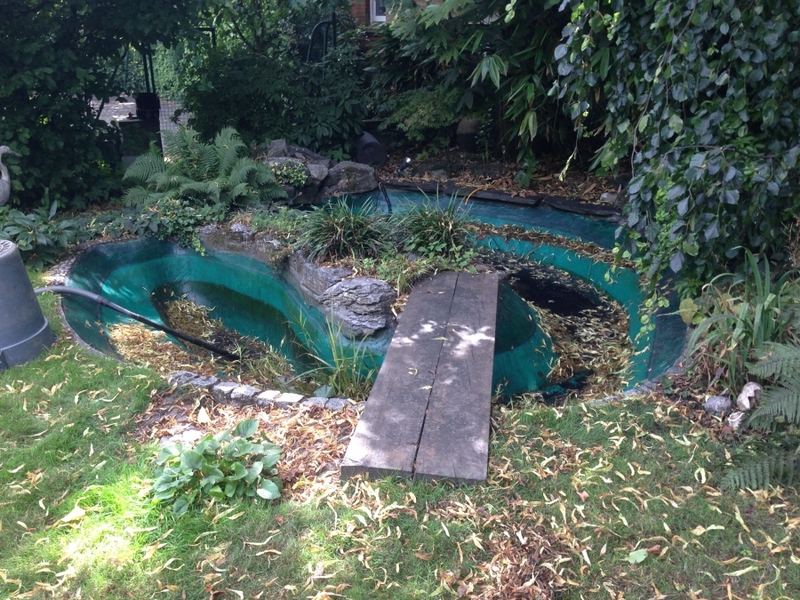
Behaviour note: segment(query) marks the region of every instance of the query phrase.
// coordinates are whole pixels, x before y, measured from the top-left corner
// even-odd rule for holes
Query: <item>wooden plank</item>
[[[485,481],[487,475],[493,363],[499,279],[497,274],[472,275],[463,273],[458,278],[444,342],[423,428],[415,465],[415,477],[430,479],[446,478],[466,483],[479,483]]]
[[[416,285],[409,298],[373,388],[347,450],[341,466],[341,478],[362,474],[372,477],[394,474],[409,476],[413,474],[414,462],[444,338],[454,292],[458,278],[456,273],[446,272]]]

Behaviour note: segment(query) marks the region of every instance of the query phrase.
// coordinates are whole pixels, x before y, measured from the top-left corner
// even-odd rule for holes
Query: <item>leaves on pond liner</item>
[[[628,372],[634,350],[632,341],[629,336],[630,316],[620,304],[598,290],[591,284],[556,268],[519,257],[494,252],[483,255],[483,259],[497,269],[508,273],[510,286],[515,290],[539,287],[557,287],[565,294],[571,290],[578,300],[571,306],[566,307],[564,298],[554,304],[536,302],[548,296],[541,296],[532,301],[528,298],[523,298],[536,311],[542,331],[550,337],[557,359],[548,378],[552,388],[533,394],[550,402],[559,397],[571,401],[582,398],[603,398],[619,392],[627,383]],[[519,284],[524,280],[526,285]]]
[[[138,323],[120,323],[109,327],[109,338],[122,358],[128,361],[149,366],[163,375],[186,369],[204,376],[231,376],[258,384],[279,387],[279,380],[288,380],[295,376],[294,369],[286,358],[270,346],[254,338],[247,337],[225,327],[221,321],[209,317],[213,309],[199,305],[183,298],[163,303],[162,308],[170,326],[180,331],[205,340],[241,356],[242,360],[234,362],[218,361],[214,354],[194,345],[171,342],[163,332],[154,330]]]

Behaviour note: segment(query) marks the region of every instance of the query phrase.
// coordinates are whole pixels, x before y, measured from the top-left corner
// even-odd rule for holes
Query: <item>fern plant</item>
[[[792,485],[800,481],[800,439],[797,434],[800,423],[800,344],[765,343],[756,353],[757,362],[747,365],[750,373],[771,382],[762,395],[762,403],[751,415],[749,421],[750,426],[784,434],[771,436],[777,447],[766,456],[746,466],[728,472],[723,479],[723,487],[762,488],[776,482]]]
[[[126,171],[124,178],[136,185],[127,190],[124,199],[127,206],[140,208],[141,216],[136,222],[137,232],[148,232],[160,238],[176,237],[181,244],[188,245],[199,226],[224,219],[233,207],[250,205],[286,197],[286,193],[278,184],[270,168],[251,159],[248,148],[233,128],[222,129],[211,144],[200,142],[196,131],[182,127],[176,132],[163,132],[164,154],[154,149],[139,157]]]

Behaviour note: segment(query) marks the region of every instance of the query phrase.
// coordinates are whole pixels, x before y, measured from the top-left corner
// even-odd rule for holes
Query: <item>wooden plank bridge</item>
[[[409,298],[376,381],[341,465],[342,479],[361,474],[370,477],[392,475],[429,479],[447,479],[470,484],[484,482],[487,474],[493,363],[499,278],[497,274],[473,274],[445,272],[416,285]]]

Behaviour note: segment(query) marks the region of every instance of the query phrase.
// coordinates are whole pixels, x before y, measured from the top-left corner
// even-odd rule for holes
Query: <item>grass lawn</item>
[[[488,483],[470,487],[393,480],[339,482],[335,462],[343,453],[358,414],[302,408],[291,414],[214,406],[202,395],[173,401],[197,427],[212,428],[254,415],[286,455],[277,465],[286,485],[280,503],[205,504],[177,519],[166,506],[153,505],[149,497],[159,436],[169,431],[171,421],[142,418],[151,407],[170,404],[167,385],[154,371],[90,354],[64,336],[52,298],[42,298],[43,307],[59,337],[58,343],[33,362],[0,373],[0,598],[241,598],[562,598],[730,598],[800,599],[800,503],[796,489],[726,492],[717,487],[725,468],[746,451],[749,441],[718,439],[717,429],[706,426],[691,402],[675,402],[660,393],[614,403],[556,408],[524,403],[494,410]]]

